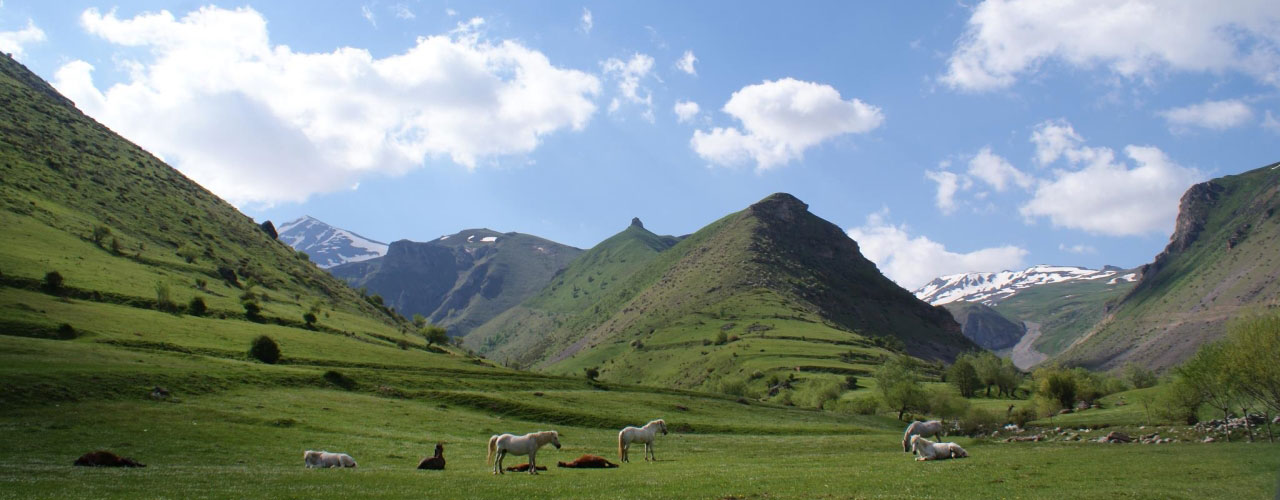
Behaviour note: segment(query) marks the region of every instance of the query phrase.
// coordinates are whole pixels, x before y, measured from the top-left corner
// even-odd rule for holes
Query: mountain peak
[[[645,227],[644,226],[641,220],[637,217],[633,217],[629,226],[636,227],[643,229]]]
[[[776,218],[785,221],[793,221],[797,215],[807,212],[808,205],[791,194],[778,192],[773,194],[750,206],[748,210],[754,215],[761,217],[767,217]]]

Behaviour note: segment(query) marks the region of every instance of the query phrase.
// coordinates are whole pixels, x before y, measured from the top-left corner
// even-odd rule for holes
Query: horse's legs
[[[506,454],[506,450],[500,449],[497,453],[495,461],[495,474],[505,474],[502,465],[503,460]]]
[[[650,460],[653,455],[653,447],[652,442],[646,442],[645,444],[646,460]],[[652,460],[656,461],[656,457],[653,457]]]
[[[622,456],[621,458],[622,462],[629,462],[629,453],[630,442],[625,442],[622,446]]]
[[[529,471],[531,475],[537,475],[536,457],[536,448],[529,453]]]

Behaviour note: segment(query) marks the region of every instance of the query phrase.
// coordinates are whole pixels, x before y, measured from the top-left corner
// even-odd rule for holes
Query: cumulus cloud
[[[1000,156],[993,153],[990,147],[983,147],[969,162],[968,174],[981,180],[999,192],[1004,191],[1008,185],[1012,184],[1025,189],[1030,188],[1035,181],[1032,177],[1024,173]]]
[[[957,205],[955,198],[958,191],[969,188],[972,183],[969,177],[945,170],[926,171],[927,178],[937,183],[936,206],[944,215],[949,215],[955,212]]]
[[[963,253],[950,251],[942,244],[923,236],[913,236],[906,225],[895,225],[889,219],[888,208],[868,216],[865,225],[847,230],[847,234],[858,243],[862,254],[877,265],[881,272],[904,288],[913,290],[939,276],[969,272],[982,272],[1023,268],[1028,250],[1012,245],[985,248]]]
[[[691,50],[686,50],[680,59],[676,62],[676,67],[680,70],[690,75],[697,75],[695,65],[697,58]]]
[[[593,15],[590,10],[584,7],[583,12],[580,19],[580,24],[579,26],[583,33],[590,34],[594,24],[593,21]]]
[[[987,0],[976,6],[940,80],[952,87],[967,91],[985,91],[1012,86],[1019,78],[1032,73],[1053,62],[1083,69],[1102,67],[1121,77],[1144,79],[1159,71],[1212,72],[1241,72],[1267,84],[1280,86],[1280,2],[1272,0],[1238,0],[1214,2],[1143,0],[1067,0],[1048,2],[1037,0]]]
[[[21,30],[9,31],[0,31],[0,52],[10,53],[14,59],[22,60],[25,53],[25,46],[34,43],[42,42],[46,40],[46,35],[43,30],[36,26],[32,20],[28,19],[25,27]]]
[[[1201,103],[1160,111],[1159,115],[1163,117],[1174,131],[1179,131],[1194,127],[1198,127],[1213,130],[1222,130],[1243,125],[1253,120],[1253,112],[1248,105],[1237,99],[1216,101],[1205,101]]]
[[[690,145],[701,157],[715,164],[729,166],[754,161],[758,170],[776,167],[802,157],[805,150],[826,140],[844,134],[865,133],[878,127],[885,120],[881,109],[857,99],[844,100],[836,89],[828,85],[785,78],[744,87],[732,95],[722,110],[741,122],[742,129],[714,127],[711,131],[696,130]]]
[[[700,111],[700,107],[696,102],[688,101],[677,101],[674,106],[674,111],[677,116],[678,122],[682,123],[692,121]]]
[[[1045,216],[1056,226],[1083,230],[1091,233],[1115,236],[1126,236],[1170,231],[1176,217],[1180,197],[1191,185],[1203,179],[1205,174],[1195,169],[1178,165],[1159,149],[1151,146],[1126,146],[1123,151],[1132,165],[1116,158],[1115,152],[1109,148],[1084,146],[1082,140],[1078,140],[1062,151],[1042,157],[1062,157],[1063,168],[1054,168],[1051,178],[1043,179],[1037,183],[1032,199],[1020,207],[1020,213],[1030,220]],[[1070,128],[1070,124],[1060,122],[1051,126]]]
[[[557,68],[543,54],[513,41],[489,42],[473,29],[481,24],[470,20],[448,35],[422,37],[406,51],[377,60],[365,49],[346,47],[326,53],[308,53],[269,43],[266,18],[250,8],[229,10],[206,6],[178,19],[166,11],[122,19],[90,8],[81,15],[82,26],[91,34],[115,45],[146,48],[148,60],[126,62],[136,67],[129,80],[100,90],[93,82],[91,64],[73,60],[56,71],[55,86],[90,115],[166,160],[212,191],[235,204],[301,201],[313,194],[348,188],[370,173],[399,174],[437,157],[474,169],[480,159],[532,152],[546,135],[565,129],[582,130],[596,110],[593,100],[601,88],[598,79],[580,71]]]
[[[1042,166],[1055,162],[1067,152],[1076,150],[1083,140],[1074,130],[1070,123],[1060,119],[1043,122],[1034,128],[1030,141],[1035,145],[1035,158],[1038,164]]]
[[[624,61],[617,58],[610,58],[601,63],[604,74],[617,82],[617,90],[619,95],[611,100],[609,107],[610,112],[616,112],[624,101],[629,103],[643,106],[642,116],[652,123],[654,119],[652,108],[652,94],[650,90],[642,85],[642,80],[651,74],[654,63],[654,59],[650,55],[636,53],[628,60]]]

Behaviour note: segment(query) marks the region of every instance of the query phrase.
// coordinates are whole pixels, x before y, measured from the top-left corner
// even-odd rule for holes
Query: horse
[[[910,452],[910,441],[912,437],[917,435],[926,436],[932,435],[936,439],[940,439],[942,428],[942,422],[935,420],[929,421],[913,421],[907,428],[904,434],[902,443],[904,452]]]
[[[503,460],[508,453],[516,455],[528,455],[530,466],[529,470],[530,474],[537,474],[536,455],[539,448],[548,443],[553,444],[556,449],[561,449],[557,431],[542,431],[544,432],[531,433],[521,436],[517,436],[510,434],[492,435],[489,441],[487,463],[492,462],[494,466],[493,474],[504,474],[501,464]]]
[[[109,451],[101,450],[87,453],[78,458],[72,465],[77,466],[100,467],[146,467],[146,465],[138,462],[128,457],[122,457]]]
[[[511,472],[525,472],[529,471],[531,467],[529,463],[522,463],[514,466],[506,467],[505,466],[505,470]],[[546,471],[548,467],[544,466],[536,466],[536,469],[540,471]]]
[[[432,457],[422,459],[416,469],[423,470],[445,470],[445,460],[443,456],[443,444],[437,444],[435,448],[434,456]]]
[[[332,453],[325,451],[316,451],[308,450],[304,452],[304,462],[307,468],[329,468],[334,467],[349,468],[353,468],[357,467],[356,462],[348,455],[344,453]]]
[[[620,461],[625,462],[629,462],[629,447],[632,442],[643,442],[645,445],[645,460],[656,460],[653,450],[653,445],[656,435],[659,431],[664,435],[668,434],[664,419],[658,419],[650,422],[640,428],[629,426],[620,431],[618,437],[618,448]]]
[[[618,465],[608,461],[604,458],[599,456],[586,454],[579,457],[571,462],[558,462],[557,466],[563,468],[617,468]]]
[[[917,461],[938,460],[954,458],[964,458],[969,456],[965,450],[955,443],[935,443],[919,435],[911,437],[911,451],[919,455],[916,459]]]

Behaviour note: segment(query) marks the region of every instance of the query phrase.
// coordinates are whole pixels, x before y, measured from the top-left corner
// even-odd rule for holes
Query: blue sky
[[[1280,3],[1248,0],[1220,2],[985,1],[973,5],[936,2],[811,2],[786,6],[763,2],[265,2],[211,5],[200,2],[46,2],[5,0],[0,6],[0,50],[8,51],[75,101],[81,109],[159,156],[258,220],[286,221],[306,214],[377,240],[425,240],[473,227],[529,233],[585,248],[621,230],[636,216],[656,233],[685,234],[776,191],[790,192],[811,205],[809,210],[847,230],[887,275],[910,288],[940,274],[1020,268],[1035,264],[1138,266],[1149,261],[1167,243],[1180,194],[1192,183],[1280,161]]]

